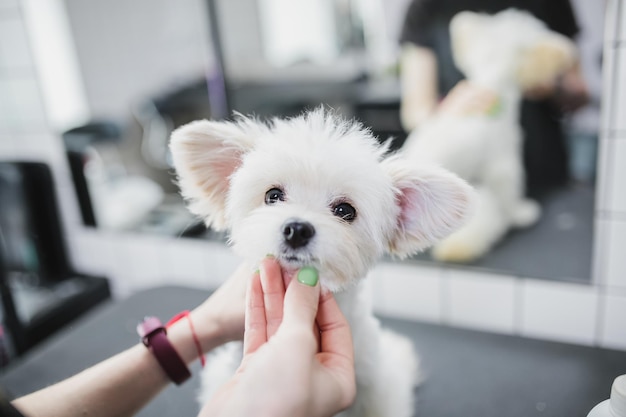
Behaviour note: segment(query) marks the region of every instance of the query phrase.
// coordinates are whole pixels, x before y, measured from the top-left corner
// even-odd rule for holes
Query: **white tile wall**
[[[593,286],[542,281],[527,279],[522,283],[521,322],[521,335],[526,336],[592,345],[596,339],[596,322],[599,305],[598,289]]]
[[[409,319],[439,322],[442,318],[442,298],[441,294],[442,288],[442,272],[439,268],[415,267],[391,263],[381,263],[370,275],[370,279],[374,279],[374,305],[375,311],[381,314]]]
[[[455,269],[448,269],[446,274],[444,290],[444,296],[447,300],[447,309],[444,321],[455,326],[469,327],[483,330],[508,333],[514,333],[515,328],[516,292],[517,283],[515,278],[511,277],[460,271]]]
[[[608,255],[606,237],[607,237],[611,226],[611,222],[601,218],[602,214],[600,212],[596,217],[594,224],[594,237],[595,241],[593,246],[592,263],[592,275],[593,285],[602,286],[606,285],[607,276],[606,275]]]
[[[115,284],[114,289],[117,296],[124,297],[139,290],[164,284],[168,282],[165,272],[165,255],[168,244],[168,238],[150,235],[142,235],[134,233],[117,233],[111,236],[113,241],[113,254],[115,262],[109,272]]]
[[[614,131],[620,131],[622,132],[626,130],[626,120],[620,110],[626,108],[626,79],[624,76],[623,72],[626,67],[626,57],[623,53],[623,47],[620,47],[617,43],[617,47],[607,42],[605,48],[609,49],[616,48],[615,53],[616,55],[614,61],[614,74],[615,78],[609,86],[609,94],[613,96],[613,97],[610,101],[614,107],[613,111],[609,110],[609,119],[611,123],[610,129]],[[624,44],[626,47],[626,40]]]
[[[8,12],[8,11],[12,12],[18,10],[19,10],[19,6],[18,1],[20,0],[0,0],[0,11],[4,12]]]
[[[12,124],[11,121],[10,99],[9,92],[9,80],[0,78],[0,132],[6,132],[10,129]],[[13,142],[10,138],[6,137],[1,137],[0,142]]]
[[[100,276],[109,276],[116,259],[114,247],[115,240],[110,237],[111,234],[100,230],[89,228],[81,228],[73,232],[68,239],[68,244],[71,254],[72,263],[76,270],[88,274]]]
[[[626,350],[626,294],[622,295],[603,295],[605,306],[603,320],[601,325],[600,340],[600,344],[610,348]]]
[[[165,269],[168,282],[177,285],[189,285],[201,288],[214,288],[220,285],[237,267],[241,261],[226,245],[218,242],[208,242],[203,240],[185,239],[170,239],[164,258],[166,262]]]
[[[46,125],[43,107],[36,79],[33,75],[11,75],[4,78],[0,78],[0,91],[4,94],[0,103],[2,113],[0,117],[0,125],[5,130],[35,132],[45,132]]]
[[[172,239],[168,244],[166,251],[164,255],[166,261],[164,267],[166,276],[169,281],[176,283],[200,286],[207,285],[209,270],[207,263],[208,253],[211,247],[201,240],[189,239]]]
[[[626,9],[625,5],[622,0],[608,0],[607,3],[618,3],[614,6],[610,4],[607,8],[607,13],[609,7],[617,11],[612,15],[607,14],[607,19],[615,20],[617,27],[614,38],[609,40],[626,40]]]
[[[606,269],[606,285],[610,287],[614,286],[626,288],[626,221],[614,220],[609,220],[609,226],[606,249],[607,250]]]
[[[600,145],[605,148],[599,162],[606,168],[600,177],[597,225],[599,226],[595,238],[597,250],[594,281],[601,292],[600,303],[600,313],[597,332],[598,336],[597,344],[608,347],[626,349],[626,326],[623,319],[626,315],[626,250],[626,141],[626,3],[621,0],[608,0],[607,5],[604,58],[605,62],[605,72],[604,86],[603,109],[604,113],[603,122],[604,139]]]
[[[232,250],[224,244],[219,242],[206,242],[206,253],[205,251],[207,270],[207,279],[206,284],[212,287],[218,286],[220,284],[229,277],[240,264],[242,260],[234,254]]]
[[[597,177],[595,207],[596,211],[606,211],[609,204],[610,190],[611,183],[610,179],[613,172],[612,167],[613,162],[612,153],[615,140],[608,139],[609,133],[608,127],[606,130],[602,131],[598,145],[599,149],[598,148]]]
[[[4,139],[13,142],[14,149],[13,158],[28,161],[44,161],[51,165],[56,180],[59,186],[65,186],[70,184],[69,171],[66,161],[60,138],[53,134],[44,132],[40,127],[40,132],[12,132],[5,135]]]
[[[605,43],[602,60],[603,60],[602,75],[603,80],[601,98],[601,109],[608,109],[608,106],[614,104],[612,102],[614,98],[610,90],[613,88],[615,80],[619,74],[616,67],[617,61],[617,54],[615,49],[612,44]],[[610,111],[601,111],[600,124],[601,134],[608,130],[609,126],[612,121],[612,116]]]
[[[611,166],[610,177],[611,178],[610,193],[607,197],[607,204],[606,209],[612,211],[626,213],[626,165],[622,162],[626,160],[626,132],[623,138],[613,140],[611,152],[613,157],[614,162]]]
[[[5,137],[0,134],[0,158],[6,159],[13,158],[16,152],[16,147],[14,141],[9,138],[10,137]],[[0,120],[0,131],[2,130],[1,119]],[[0,90],[0,101],[2,96],[2,92]],[[0,105],[0,112],[1,110],[1,103]]]
[[[605,23],[604,40],[610,40],[617,39],[618,21],[620,19],[614,18],[605,18]],[[618,17],[618,1],[607,1],[606,6],[605,15],[608,16]]]
[[[32,64],[32,60],[26,32],[24,25],[21,19],[15,18],[9,19],[5,18],[0,21],[0,69],[10,72],[19,71],[31,72]]]

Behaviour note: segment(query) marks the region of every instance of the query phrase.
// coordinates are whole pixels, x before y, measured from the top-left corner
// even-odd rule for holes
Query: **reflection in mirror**
[[[559,15],[551,14],[545,5],[527,3],[528,10],[502,9],[503,3],[491,8],[486,4],[480,8],[463,3],[458,5],[413,1],[408,10],[401,37],[403,43],[402,66],[403,93],[402,102],[403,124],[413,131],[404,146],[409,157],[434,161],[464,177],[476,187],[478,212],[465,227],[436,246],[432,252],[438,260],[505,270],[509,268],[524,276],[553,276],[589,280],[590,273],[593,203],[592,175],[568,161],[568,154],[583,157],[588,164],[596,156],[576,143],[568,150],[568,136],[593,147],[597,137],[581,138],[567,120],[590,101],[589,87],[581,68],[579,48],[573,40],[580,30],[569,1],[559,1]],[[590,69],[599,75],[599,63],[596,55]],[[579,183],[570,183],[569,165],[576,169],[573,176]],[[601,50],[601,32],[597,32],[596,53]],[[562,265],[561,259],[570,257],[576,259]]]
[[[398,150],[413,127],[401,122],[401,104],[407,90],[402,78],[407,68],[401,54],[408,38],[403,30],[411,1],[337,0],[298,2],[283,0],[186,0],[178,3],[65,0],[67,17],[78,64],[92,122],[65,130],[63,136],[85,224],[103,228],[215,239],[215,235],[188,213],[178,193],[167,147],[171,130],[194,119],[227,117],[233,111],[264,116],[290,116],[323,103],[350,117],[358,118],[382,139],[393,136],[393,148]],[[596,148],[601,78],[602,10],[581,0],[571,0],[578,34],[570,33],[576,41],[581,71],[590,98],[585,106],[574,111],[556,112],[552,117],[563,137],[568,178],[555,187],[546,187],[541,176],[535,177],[527,192],[541,204],[543,214],[534,226],[511,231],[486,255],[469,263],[471,267],[512,275],[590,282]],[[434,31],[411,41],[420,48],[437,38],[432,33],[442,34],[446,44],[442,51],[450,51],[447,22],[428,10],[416,18],[421,25]],[[445,74],[447,78],[427,84],[421,91],[436,105],[458,80]],[[407,262],[433,263],[430,253],[424,253]],[[437,65],[454,65],[449,55]],[[541,141],[535,141],[539,154],[543,153]],[[506,1],[494,13],[512,2]],[[573,103],[561,101],[565,108]]]

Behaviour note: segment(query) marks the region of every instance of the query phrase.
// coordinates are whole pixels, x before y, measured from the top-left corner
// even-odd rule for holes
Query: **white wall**
[[[608,1],[606,29],[604,83],[601,149],[596,221],[597,226],[594,280],[593,285],[586,285],[544,281],[518,276],[498,276],[449,268],[424,268],[395,264],[381,264],[371,274],[376,311],[399,317],[518,335],[608,347],[626,350],[626,191],[626,119],[620,116],[626,113],[626,4],[619,0]],[[0,0],[0,110],[0,158],[26,158],[48,161],[57,173],[59,194],[69,243],[75,265],[82,271],[107,275],[113,281],[115,294],[121,298],[148,286],[176,283],[204,287],[218,285],[234,268],[238,260],[223,246],[215,243],[141,235],[129,235],[86,229],[82,225],[58,138],[49,133],[43,111],[37,80],[30,55],[24,49],[25,42],[6,45],[3,39],[24,39],[24,21],[16,0]]]
[[[205,76],[212,53],[208,28],[208,13],[203,0],[105,0],[65,0],[69,21],[81,67],[86,94],[93,117],[110,117],[124,120],[128,117],[129,107],[143,97],[153,97],[163,93],[163,87],[174,87],[190,81],[196,81]]]

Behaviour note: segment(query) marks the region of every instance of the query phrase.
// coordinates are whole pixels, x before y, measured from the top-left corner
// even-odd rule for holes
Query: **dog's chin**
[[[281,265],[284,270],[290,271],[294,271],[303,267],[308,266],[317,266],[317,262],[315,258],[308,254],[281,253],[277,255],[277,259]]]
[[[300,253],[286,252],[286,251],[278,254],[276,258],[281,266],[286,286],[290,281],[298,270],[304,267],[315,267],[319,269],[319,262],[311,255],[307,253]]]

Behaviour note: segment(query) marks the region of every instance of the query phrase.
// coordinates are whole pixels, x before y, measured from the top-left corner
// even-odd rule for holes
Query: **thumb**
[[[283,320],[284,324],[290,327],[295,326],[310,329],[315,321],[318,309],[320,293],[320,287],[318,284],[318,273],[316,269],[312,267],[304,267],[298,271],[296,279],[291,282],[286,291],[284,301]]]

